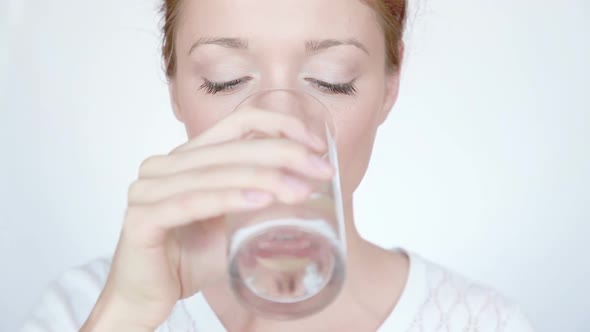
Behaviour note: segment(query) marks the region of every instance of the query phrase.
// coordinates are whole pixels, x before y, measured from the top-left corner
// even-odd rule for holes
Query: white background
[[[590,234],[590,104],[588,100],[590,45],[590,2],[583,0],[439,0],[422,3],[420,11],[411,10],[408,46],[399,102],[380,132],[371,167],[358,193],[357,218],[363,234],[385,247],[402,246],[496,288],[519,303],[539,331],[588,331],[590,320],[590,251],[587,239]],[[48,282],[68,268],[113,251],[124,208],[127,185],[134,179],[139,162],[149,155],[166,152],[184,140],[183,128],[172,117],[158,52],[159,42],[155,0],[51,1],[0,0],[0,331],[14,331]]]

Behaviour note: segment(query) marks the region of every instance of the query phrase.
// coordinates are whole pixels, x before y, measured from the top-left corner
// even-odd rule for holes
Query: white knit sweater
[[[382,332],[529,332],[533,331],[517,306],[513,304],[491,289],[468,281],[460,276],[426,260],[415,254],[407,252],[410,259],[410,266],[408,279],[400,299],[392,312],[377,331]],[[66,273],[45,292],[39,305],[24,325],[22,332],[64,332],[77,331],[88,316],[101,291],[108,274],[110,263],[107,259],[100,259]],[[167,320],[156,332],[180,331],[185,332],[209,332],[226,331],[207,302],[200,293],[178,302]]]

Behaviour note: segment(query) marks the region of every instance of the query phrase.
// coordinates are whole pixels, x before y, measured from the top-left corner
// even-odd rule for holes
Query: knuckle
[[[149,184],[151,181],[144,179],[140,179],[142,180],[137,180],[132,183],[129,187],[128,192],[128,199],[130,203],[132,203],[143,198],[151,196],[149,191],[151,186]]]
[[[145,219],[145,209],[144,209],[137,207],[128,207],[125,213],[124,223],[125,227],[136,227],[143,223]]]
[[[139,191],[139,187],[141,186],[140,182],[136,180],[129,185],[128,192],[127,197],[128,195],[128,200],[131,201],[136,197],[137,197]]]
[[[142,161],[139,168],[139,177],[142,177],[147,175],[151,173],[157,166],[162,157],[163,156],[156,155],[155,156],[151,156]]]

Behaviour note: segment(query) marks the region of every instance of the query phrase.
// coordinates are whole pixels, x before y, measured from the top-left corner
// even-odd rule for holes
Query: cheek
[[[376,129],[371,119],[359,117],[358,121],[351,122],[344,126],[343,130],[346,130],[346,134],[338,137],[338,147],[340,171],[343,194],[349,197],[354,192],[360,183],[366,172],[372,151]]]
[[[230,98],[215,96],[204,96],[188,89],[179,94],[179,104],[182,116],[182,121],[185,127],[189,139],[194,138],[213,126],[224,117],[234,110],[236,102]]]
[[[196,137],[219,121],[220,117],[216,116],[214,112],[209,112],[210,108],[206,104],[200,103],[202,104],[196,105],[192,104],[184,106],[183,112],[183,120],[187,135],[189,139]]]
[[[347,196],[351,196],[362,180],[366,172],[370,159],[378,126],[378,112],[380,104],[376,103],[377,98],[368,98],[366,102],[355,105],[355,108],[347,111],[338,121],[338,135],[337,139],[341,180],[343,195]]]

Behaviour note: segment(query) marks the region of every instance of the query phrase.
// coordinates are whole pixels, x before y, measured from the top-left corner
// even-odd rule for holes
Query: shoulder
[[[104,286],[110,269],[110,259],[104,258],[98,258],[80,266],[71,269],[62,274],[59,278],[50,284],[43,293],[22,328],[22,332],[47,331],[78,331],[87,318]]]
[[[422,285],[422,300],[409,331],[468,331],[529,332],[533,330],[517,305],[494,289],[490,287],[470,280],[451,270],[424,259],[418,255],[409,252],[412,267],[423,272]]]

